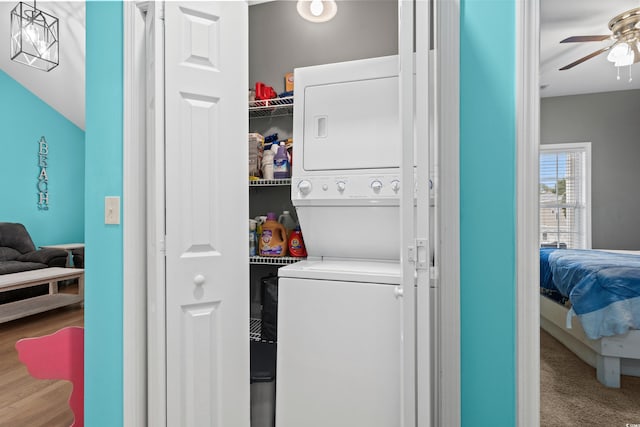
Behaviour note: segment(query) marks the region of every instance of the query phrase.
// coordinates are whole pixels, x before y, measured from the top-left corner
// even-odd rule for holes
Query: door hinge
[[[429,249],[429,243],[427,239],[416,239],[417,257],[417,261],[416,266],[417,270],[425,270],[429,268],[429,261],[428,257]]]
[[[166,234],[158,243],[158,248],[159,252],[165,255],[166,255]]]
[[[429,244],[428,239],[415,239],[415,246],[408,247],[408,260],[416,265],[416,270],[427,270],[429,267],[429,261],[428,257],[429,251]]]

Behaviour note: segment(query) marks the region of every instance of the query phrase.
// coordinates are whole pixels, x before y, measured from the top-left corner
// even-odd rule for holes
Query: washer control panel
[[[292,183],[292,200],[346,200],[369,199],[399,199],[400,195],[401,183],[400,178],[398,174],[378,174],[374,175],[340,176],[305,176],[304,178],[294,179]]]

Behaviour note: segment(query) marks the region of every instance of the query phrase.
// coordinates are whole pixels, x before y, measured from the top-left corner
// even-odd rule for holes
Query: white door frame
[[[516,244],[516,338],[517,426],[538,426],[540,421],[540,359],[539,330],[540,326],[539,289],[539,257],[538,253],[539,207],[538,199],[540,102],[539,91],[539,21],[540,9],[539,0],[516,1],[516,127],[517,131],[516,154],[516,207],[517,211]]]
[[[436,302],[438,316],[435,332],[437,368],[433,376],[435,386],[440,392],[431,412],[440,419],[432,425],[460,426],[460,351],[459,268],[459,34],[460,0],[436,1],[434,30],[438,35],[435,48],[436,104],[438,112],[435,123],[437,140],[441,142],[436,152],[440,175],[436,177],[436,202],[439,207],[435,213],[438,226],[433,237],[440,256],[433,276],[439,283],[439,295]],[[124,327],[123,331],[124,375],[124,426],[146,425],[147,413],[163,413],[164,409],[147,405],[147,323],[146,318],[147,296],[146,289],[130,285],[146,279],[146,250],[147,246],[145,197],[146,191],[144,150],[139,141],[144,141],[144,105],[145,99],[144,62],[139,61],[144,52],[144,20],[140,17],[146,2],[124,2],[124,105],[123,190],[123,262],[124,272],[123,307]],[[527,395],[519,387],[518,408],[528,407],[537,416],[537,389]],[[518,379],[522,379],[526,366],[519,358],[524,354],[537,354],[537,350],[524,352],[518,346]],[[526,318],[538,321],[537,311]],[[518,277],[526,277],[518,266]],[[531,105],[519,98],[519,105]],[[525,386],[533,381],[518,381]],[[539,15],[535,6],[535,23]],[[532,126],[537,121],[529,119]],[[518,236],[522,225],[519,221]],[[523,325],[519,316],[519,328]],[[521,422],[520,425],[536,425]],[[519,414],[526,413],[519,408]]]
[[[146,199],[146,170],[145,89],[144,37],[145,23],[142,15],[143,7],[137,2],[123,2],[124,38],[123,59],[123,198],[123,426],[136,426],[147,425],[147,323],[146,319],[147,295],[147,250],[146,227],[147,222]]]
[[[460,29],[460,16],[461,0],[435,1],[434,19],[435,49],[435,140],[435,154],[437,169],[434,176],[435,202],[436,207],[435,216],[434,244],[436,257],[433,278],[436,285],[434,298],[435,320],[434,340],[436,372],[432,375],[434,386],[438,392],[433,409],[435,418],[433,426],[461,426],[460,329],[460,202],[459,137]]]

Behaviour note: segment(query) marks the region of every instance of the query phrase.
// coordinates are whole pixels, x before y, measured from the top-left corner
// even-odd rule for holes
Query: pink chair
[[[73,386],[69,401],[69,405],[74,414],[75,419],[71,427],[84,427],[84,407],[83,403],[84,391],[84,327],[66,327],[50,335],[19,340],[16,345],[20,361],[26,366],[31,376],[40,379],[70,380]]]

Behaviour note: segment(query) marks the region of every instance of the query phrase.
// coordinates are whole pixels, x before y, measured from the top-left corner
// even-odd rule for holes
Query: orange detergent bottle
[[[276,213],[270,212],[267,215],[267,219],[262,226],[262,232],[259,243],[259,254],[262,256],[285,256],[287,252],[287,236],[286,231],[283,225],[277,221]]]

